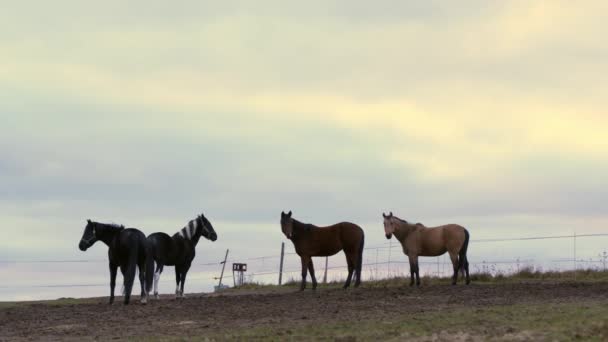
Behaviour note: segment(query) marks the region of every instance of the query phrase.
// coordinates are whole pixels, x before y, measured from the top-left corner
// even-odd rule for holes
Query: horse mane
[[[427,227],[423,224],[421,223],[418,223],[414,224],[400,218],[396,216],[393,216],[393,218],[397,220],[401,223],[409,227],[419,228],[423,228]]]
[[[395,219],[404,224],[409,225],[411,224],[405,220],[402,219],[396,216],[391,216]]]
[[[197,229],[194,229],[194,223],[200,218],[202,222],[202,216],[197,216],[197,217],[191,220],[189,220],[187,224],[181,229],[176,233],[175,232],[174,237],[178,235],[182,236],[185,239],[194,241],[194,240],[198,241],[197,234],[199,238],[200,236],[200,232],[202,231],[202,227],[198,227]]]
[[[292,219],[294,228],[296,229],[300,229],[305,231],[309,231],[316,227],[315,225],[303,223],[295,219]]]
[[[93,221],[95,224],[103,226],[105,228],[111,228],[115,230],[121,230],[125,229],[125,226],[121,224],[113,223],[107,223],[95,222]]]

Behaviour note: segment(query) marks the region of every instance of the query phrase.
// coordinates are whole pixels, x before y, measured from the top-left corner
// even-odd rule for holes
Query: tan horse
[[[432,228],[428,228],[420,223],[413,224],[394,216],[392,212],[388,215],[383,214],[386,238],[389,239],[394,235],[401,244],[404,252],[409,258],[411,277],[410,287],[414,285],[414,274],[416,277],[416,285],[420,287],[420,280],[418,262],[418,256],[440,256],[448,251],[453,265],[454,273],[452,279],[453,286],[457,283],[458,271],[464,269],[466,276],[466,285],[470,284],[469,270],[469,266],[467,258],[467,251],[469,240],[469,232],[463,227],[456,224],[450,224]]]
[[[286,237],[293,242],[296,252],[301,257],[302,273],[302,280],[300,290],[303,291],[306,286],[307,271],[310,270],[312,281],[313,291],[317,286],[317,281],[315,276],[312,256],[332,256],[343,250],[346,256],[348,267],[348,274],[346,282],[344,286],[345,289],[349,287],[354,273],[356,278],[355,281],[355,287],[359,287],[361,280],[362,257],[364,246],[364,233],[362,228],[352,223],[344,222],[326,227],[318,227],[311,224],[304,224],[292,218],[292,212],[287,213],[281,212],[281,228]]]

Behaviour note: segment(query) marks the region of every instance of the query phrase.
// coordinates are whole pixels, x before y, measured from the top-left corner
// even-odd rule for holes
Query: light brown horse
[[[292,218],[292,211],[288,213],[281,212],[281,228],[286,237],[293,242],[296,252],[301,257],[302,273],[302,280],[300,290],[303,291],[306,286],[307,271],[310,270],[312,281],[313,291],[317,286],[317,281],[315,276],[312,256],[332,256],[343,250],[346,256],[348,268],[348,274],[346,282],[344,286],[345,289],[349,287],[354,273],[355,273],[355,287],[359,287],[361,280],[362,257],[364,246],[364,233],[361,227],[352,223],[344,222],[326,227],[318,227],[311,224],[304,224]]]
[[[409,258],[411,277],[410,287],[414,285],[414,276],[416,276],[416,285],[420,287],[420,280],[418,262],[418,256],[440,256],[448,251],[453,265],[454,273],[452,279],[453,286],[457,283],[458,271],[464,269],[466,276],[466,285],[470,284],[469,270],[469,266],[467,258],[467,252],[469,240],[469,232],[462,226],[455,224],[450,224],[437,227],[429,228],[420,223],[413,224],[394,216],[392,212],[387,216],[383,212],[385,233],[388,240],[394,235],[397,240],[402,244],[403,251]]]

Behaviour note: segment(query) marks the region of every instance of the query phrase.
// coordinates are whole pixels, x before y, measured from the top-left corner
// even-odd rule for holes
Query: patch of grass
[[[518,305],[466,309],[462,308],[452,310],[423,312],[413,315],[391,317],[384,320],[371,319],[362,321],[352,321],[348,320],[336,321],[325,324],[301,324],[273,325],[237,331],[228,331],[206,337],[214,339],[245,339],[284,340],[288,339],[303,340],[335,340],[339,341],[370,340],[399,340],[408,339],[435,340],[473,339],[490,340],[552,340],[565,341],[579,339],[590,341],[604,341],[608,339],[608,307],[603,303],[588,303],[584,304]]]

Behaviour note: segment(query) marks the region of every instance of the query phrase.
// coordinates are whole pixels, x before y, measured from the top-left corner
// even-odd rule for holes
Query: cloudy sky
[[[80,255],[75,246],[87,218],[124,223],[147,231],[175,231],[203,210],[224,234],[232,236],[218,251],[229,245],[248,251],[239,241],[238,231],[250,229],[280,242],[277,224],[281,210],[291,210],[304,221],[327,224],[343,220],[376,223],[367,234],[381,230],[380,213],[391,210],[405,218],[431,224],[457,220],[466,225],[483,222],[476,235],[494,236],[498,230],[516,222],[518,229],[531,230],[550,221],[566,230],[597,231],[607,228],[608,176],[608,43],[607,1],[470,1],[454,3],[439,1],[225,1],[220,4],[201,1],[107,1],[94,3],[75,1],[10,1],[0,13],[0,232],[13,237],[0,239],[0,258],[9,259]]]

